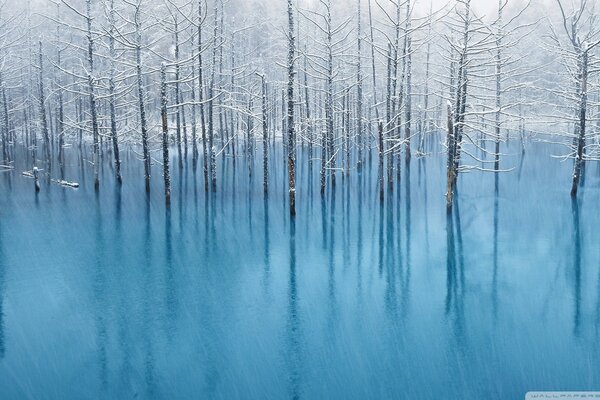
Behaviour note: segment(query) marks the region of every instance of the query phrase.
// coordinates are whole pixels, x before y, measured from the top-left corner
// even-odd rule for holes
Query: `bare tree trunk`
[[[500,148],[500,130],[501,102],[501,60],[501,39],[502,11],[504,0],[499,0],[498,13],[498,29],[496,35],[496,63],[495,67],[496,71],[496,95],[495,130],[495,155],[494,168],[497,172],[499,170]]]
[[[253,100],[251,96],[248,101],[248,105],[247,124],[246,122],[247,130],[247,161],[249,170],[249,174],[251,177],[252,173],[253,159],[254,154],[253,141],[253,115],[252,111],[253,109]]]
[[[295,60],[295,43],[294,32],[293,7],[292,0],[288,0],[288,74],[287,97],[287,122],[288,144],[288,175],[290,212],[291,216],[295,216],[296,212],[295,199],[295,142],[294,119],[294,78],[295,72],[294,68]]]
[[[357,95],[356,109],[357,139],[357,146],[358,150],[357,161],[357,167],[358,171],[362,171],[364,141],[363,134],[363,96],[362,73],[362,46],[361,13],[361,0],[357,0],[358,7],[357,8],[357,73],[356,77]]]
[[[465,4],[465,14],[463,18],[464,22],[463,41],[463,47],[460,54],[459,59],[457,76],[455,113],[453,123],[454,130],[452,144],[452,165],[448,165],[452,170],[451,179],[447,182],[451,183],[450,200],[449,209],[451,209],[451,200],[458,176],[461,153],[462,139],[462,134],[464,127],[464,123],[466,107],[467,89],[467,57],[469,33],[470,11],[470,0],[467,0]]]
[[[9,149],[10,143],[15,141],[14,138],[11,138],[11,133],[9,121],[9,111],[6,86],[0,74],[0,86],[2,98],[2,121],[3,143],[3,157],[5,162],[9,162],[11,158]]]
[[[377,93],[376,86],[377,88],[376,79],[375,54],[374,28],[372,14],[372,9],[371,0],[368,0],[368,5],[369,19],[370,29],[371,51],[371,57],[372,77],[373,105],[375,109],[376,117],[379,124],[379,112],[377,104]]]
[[[327,65],[326,88],[326,105],[325,109],[326,113],[326,124],[328,156],[328,167],[330,171],[331,181],[331,185],[335,188],[335,181],[336,177],[335,173],[336,161],[334,145],[334,115],[333,92],[333,54],[331,4],[331,0],[327,0],[326,7],[326,30],[327,36],[326,40],[327,46]]]
[[[452,207],[454,187],[456,172],[454,169],[454,160],[456,147],[455,143],[454,128],[454,118],[452,109],[452,105],[448,101],[447,112],[447,144],[448,150],[447,173],[447,184],[446,201],[447,211],[451,211]]]
[[[114,0],[110,0],[109,21],[110,26],[109,31],[109,42],[110,64],[109,89],[110,126],[111,136],[113,147],[113,153],[114,157],[116,178],[118,183],[122,184],[121,169],[121,164],[117,134],[117,130],[115,96],[115,61],[116,57],[114,36],[115,22]],[[61,105],[60,117],[62,121],[62,103]]]
[[[268,118],[267,95],[267,86],[264,75],[261,75],[262,101],[262,116],[263,150],[263,187],[265,195],[268,193],[269,169],[269,161],[268,152],[269,148],[268,127]]]
[[[163,63],[161,67],[161,111],[162,133],[163,166],[164,188],[166,205],[169,206],[171,196],[169,164],[169,154],[168,131],[167,104],[167,90],[165,64]]]
[[[385,129],[388,140],[387,169],[387,181],[389,191],[393,190],[393,180],[394,154],[392,136],[394,129],[394,124],[393,107],[395,91],[394,65],[393,58],[398,58],[391,44],[388,47],[387,65],[388,81],[387,87],[386,108],[387,119]],[[398,162],[398,168],[400,165]]]
[[[384,156],[383,133],[383,124],[380,120],[378,123],[378,138],[379,160],[379,166],[378,170],[379,180],[379,197],[382,204],[384,200]]]
[[[576,197],[582,170],[584,166],[584,149],[585,145],[586,123],[587,99],[588,64],[588,49],[586,43],[581,51],[581,75],[580,94],[579,117],[578,125],[579,125],[577,141],[577,151],[575,160],[571,193],[572,197]]]
[[[39,192],[40,191],[39,176],[39,171],[37,167],[35,165],[33,168],[34,186],[35,192]]]
[[[191,85],[190,83],[191,91],[191,99],[192,105],[191,109],[192,117],[192,123],[191,127],[192,135],[192,162],[195,171],[197,164],[197,158],[198,154],[197,147],[197,125],[196,102],[196,94],[195,81],[196,83],[195,74],[195,66],[192,62],[191,75]],[[191,43],[192,47],[192,54],[194,51],[194,42],[192,37]]]
[[[350,89],[347,89],[345,95],[344,118],[344,122],[343,126],[344,132],[344,172],[346,176],[349,175],[350,169]]]
[[[314,138],[313,131],[313,125],[311,119],[310,105],[309,96],[308,77],[307,68],[307,55],[304,58],[304,77],[305,109],[307,125],[308,143],[308,157],[309,169],[310,173],[312,172],[313,154],[313,142]],[[305,52],[306,54],[306,47]]]
[[[320,180],[320,193],[322,197],[325,193],[326,183],[327,159],[327,136],[325,131],[321,131],[321,157]]]
[[[50,164],[50,140],[49,136],[47,119],[45,107],[46,98],[45,97],[43,77],[43,54],[42,43],[40,39],[39,44],[39,107],[40,117],[41,123],[42,135],[44,142],[45,149],[44,149],[46,161],[49,166]]]
[[[405,41],[405,47],[404,52],[405,54],[404,69],[406,80],[406,86],[405,119],[405,161],[407,164],[410,162],[411,154],[410,141],[411,143],[412,102],[412,87],[411,83],[412,71],[412,59],[411,18],[412,9],[410,6],[410,0],[407,0],[407,5]]]
[[[430,67],[431,45],[432,19],[432,2],[430,2],[429,18],[428,25],[428,38],[426,54],[426,67],[424,87],[424,105],[423,116],[421,124],[418,152],[423,155],[425,152],[425,135],[429,133],[430,126],[429,121],[429,85]]]
[[[198,0],[198,82],[199,86],[198,93],[198,97],[200,105],[200,113],[201,131],[203,150],[203,170],[205,191],[208,191],[208,184],[209,180],[208,173],[208,158],[207,137],[206,126],[205,111],[203,102],[204,98],[203,64],[202,51],[203,53],[202,44],[202,25],[203,17],[202,4],[204,0]]]
[[[99,188],[99,138],[99,132],[97,116],[94,82],[93,73],[94,75],[93,44],[94,46],[92,31],[91,0],[86,0],[86,16],[87,28],[88,50],[88,84],[89,90],[90,112],[92,120],[93,148],[94,181],[94,186],[97,191]]]
[[[217,52],[218,51],[217,44],[219,40],[218,35],[218,11],[217,2],[215,2],[214,11],[214,19],[213,52],[212,56],[211,79],[209,89],[209,104],[208,127],[208,139],[210,151],[210,163],[211,185],[211,190],[216,192],[216,151],[214,143],[214,92],[216,68]]]
[[[147,125],[146,116],[144,94],[144,86],[142,73],[141,58],[142,39],[141,24],[139,20],[140,15],[140,3],[138,3],[136,7],[134,20],[135,26],[136,41],[135,45],[136,55],[136,74],[137,78],[138,100],[142,140],[144,169],[145,173],[145,186],[146,192],[150,192],[150,184],[151,162],[149,150]]]
[[[62,79],[57,77],[56,79],[59,87],[58,92],[58,107],[57,126],[59,142],[58,145],[59,149],[59,153],[58,157],[59,163],[62,169],[64,161],[64,107],[62,83]],[[57,24],[56,32],[57,52],[57,59],[56,63],[59,70],[62,69],[61,51],[60,44],[60,26],[61,25]],[[60,18],[59,5],[57,2],[57,18],[61,19]]]
[[[183,167],[182,146],[181,127],[181,114],[182,108],[179,104],[181,99],[180,92],[180,75],[179,52],[180,52],[179,45],[179,38],[177,14],[176,11],[173,15],[174,29],[174,45],[175,67],[175,97],[176,109],[175,107],[176,115],[176,135],[178,155],[178,165],[181,170]]]

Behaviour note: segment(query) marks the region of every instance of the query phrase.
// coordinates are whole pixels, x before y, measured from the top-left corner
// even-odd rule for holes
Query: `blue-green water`
[[[173,158],[172,208],[166,212],[159,165],[153,165],[152,192],[145,197],[142,165],[133,151],[123,151],[123,188],[116,187],[107,153],[102,167],[100,192],[94,192],[91,166],[70,148],[64,178],[82,183],[78,190],[48,184],[43,177],[41,193],[35,194],[32,180],[20,174],[31,167],[18,162],[16,171],[0,173],[0,399],[165,398],[268,399],[366,398],[439,399],[523,399],[528,390],[600,390],[600,172],[590,163],[578,204],[569,198],[571,164],[551,158],[552,149],[533,143],[522,159],[518,148],[502,161],[515,170],[499,175],[496,192],[494,175],[475,172],[460,176],[457,208],[452,219],[445,214],[444,155],[413,159],[409,172],[403,163],[402,180],[381,206],[376,187],[376,154],[360,176],[354,172],[345,180],[338,174],[336,191],[320,198],[317,161],[310,177],[303,151],[299,156],[298,214],[294,223],[288,217],[281,148],[272,162],[269,201],[263,199],[260,153],[251,177],[246,158],[220,160],[217,193],[205,195],[201,165],[195,173],[190,160],[181,171]]]

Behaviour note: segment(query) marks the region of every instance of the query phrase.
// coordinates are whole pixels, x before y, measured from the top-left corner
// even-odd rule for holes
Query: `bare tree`
[[[569,16],[560,0],[556,0],[561,12],[563,28],[571,48],[562,45],[558,35],[554,32],[554,41],[564,57],[567,68],[574,64],[576,69],[570,73],[575,82],[575,94],[574,98],[576,113],[573,139],[574,161],[571,192],[571,196],[576,197],[586,158],[586,145],[589,80],[590,73],[597,72],[599,65],[596,60],[589,61],[593,55],[593,51],[600,43],[598,25],[594,13],[593,6],[589,6],[587,0],[580,0],[579,5],[575,7]]]
[[[160,75],[161,77],[161,112],[162,134],[163,167],[164,188],[165,194],[165,199],[167,206],[170,205],[171,192],[170,185],[169,158],[168,128],[167,104],[168,102],[167,93],[166,68],[164,62],[161,67]]]
[[[287,140],[288,152],[287,156],[288,162],[288,179],[289,201],[290,212],[291,216],[296,216],[296,207],[295,203],[296,195],[295,172],[295,147],[296,141],[295,137],[294,114],[294,89],[295,67],[295,56],[294,17],[292,0],[288,0],[287,6],[288,16],[288,47],[287,70],[288,75],[287,88]]]

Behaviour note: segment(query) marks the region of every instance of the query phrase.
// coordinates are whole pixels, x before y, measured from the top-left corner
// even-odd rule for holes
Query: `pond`
[[[179,169],[176,152],[172,156],[172,197],[170,209],[165,207],[160,164],[154,164],[150,195],[144,192],[143,166],[134,148],[123,149],[123,186],[116,185],[108,152],[101,166],[99,191],[95,192],[91,166],[75,147],[66,151],[64,178],[82,183],[78,189],[62,187],[41,178],[41,191],[36,195],[32,179],[20,175],[31,167],[22,148],[14,171],[0,173],[0,397],[4,399],[157,398],[273,399],[366,398],[447,399],[523,399],[528,390],[600,390],[600,169],[590,163],[577,203],[569,197],[572,164],[550,157],[559,151],[546,144],[531,143],[523,156],[517,144],[506,149],[502,165],[511,171],[498,174],[475,172],[460,175],[455,213],[448,217],[445,207],[445,155],[437,148],[427,158],[413,158],[409,168],[402,162],[401,178],[381,204],[377,190],[377,153],[373,152],[366,167],[345,177],[339,172],[335,188],[320,196],[318,160],[310,169],[305,148],[298,155],[297,217],[290,221],[281,146],[275,145],[271,162],[271,186],[266,200],[262,189],[262,157],[259,150],[255,159],[220,157],[216,193],[205,193],[202,170],[188,161]]]

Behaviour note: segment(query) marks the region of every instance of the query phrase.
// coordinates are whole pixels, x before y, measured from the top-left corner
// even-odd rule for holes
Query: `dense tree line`
[[[557,156],[573,159],[572,196],[576,196],[587,161],[599,159],[600,151],[599,30],[593,2],[582,0],[567,4],[559,0],[530,2],[499,0],[493,9],[473,0],[453,0],[443,4],[411,0],[289,0],[285,1],[167,0],[66,0],[55,3],[13,5],[4,4],[0,14],[0,119],[3,172],[14,168],[15,147],[22,145],[28,149],[32,174],[64,179],[64,150],[74,148],[88,155],[96,190],[101,186],[98,169],[101,158],[110,155],[118,184],[128,177],[122,175],[120,155],[124,146],[135,151],[144,166],[145,191],[151,191],[151,174],[164,174],[166,200],[170,202],[169,146],[177,151],[177,169],[189,161],[201,170],[206,192],[218,190],[218,158],[251,159],[261,152],[264,193],[268,193],[270,164],[277,162],[271,153],[275,142],[283,145],[291,215],[295,214],[297,151],[307,151],[309,168],[319,168],[321,195],[335,187],[338,177],[361,173],[368,157],[378,157],[378,190],[381,198],[398,184],[403,166],[442,150],[447,156],[447,207],[451,211],[456,184],[461,172],[477,170],[499,173],[513,167],[502,159],[504,141],[520,140],[523,153],[530,137],[560,143],[566,150]]]

